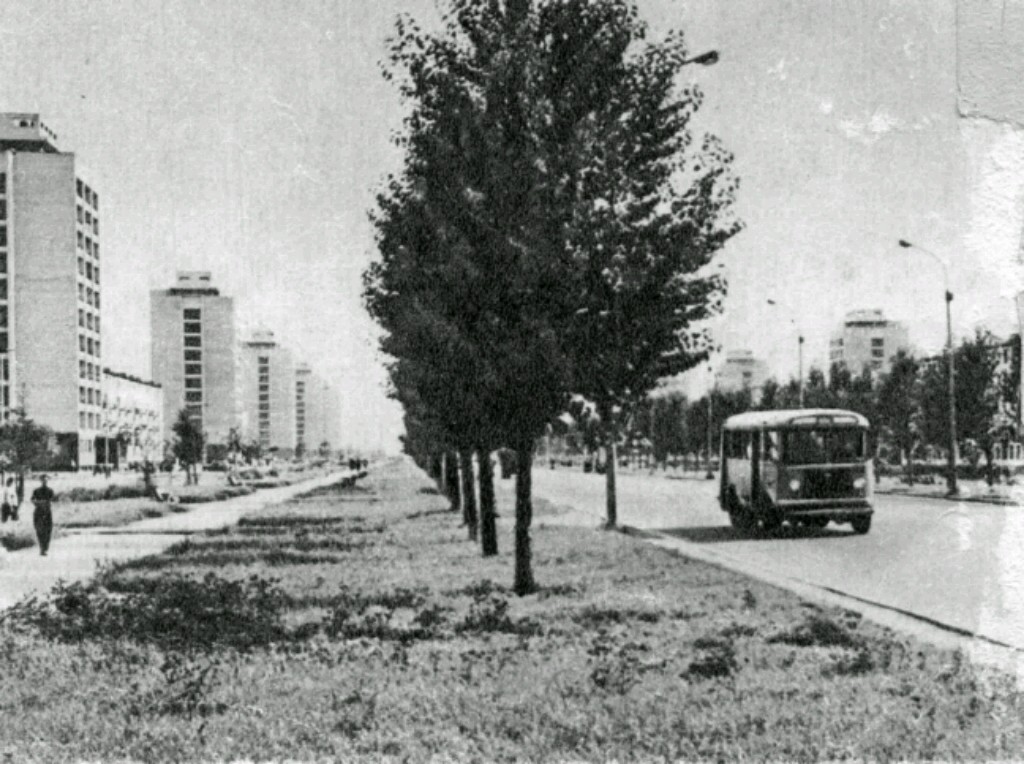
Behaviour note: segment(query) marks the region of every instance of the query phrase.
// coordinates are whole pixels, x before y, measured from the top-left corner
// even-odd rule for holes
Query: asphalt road
[[[787,530],[779,537],[754,537],[733,531],[717,503],[715,480],[618,475],[619,524],[651,530],[713,550],[726,565],[731,561],[780,577],[846,594],[1024,650],[1024,508],[895,496],[876,496],[874,523],[868,535],[855,535],[848,525],[833,525],[821,531]],[[544,521],[599,525],[605,510],[605,477],[573,471],[534,469],[534,494],[574,511]]]

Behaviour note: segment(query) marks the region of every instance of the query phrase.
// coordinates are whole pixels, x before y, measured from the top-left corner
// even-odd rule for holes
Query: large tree
[[[703,98],[697,87],[681,87],[681,71],[690,61],[683,36],[674,32],[660,42],[650,42],[634,3],[626,0],[567,1],[542,4],[540,14],[544,26],[554,31],[545,38],[544,51],[553,63],[546,100],[556,106],[548,137],[561,147],[551,172],[560,179],[558,201],[564,214],[564,246],[573,258],[574,287],[578,297],[570,332],[576,391],[595,403],[608,453],[606,525],[616,525],[615,454],[624,415],[634,410],[662,378],[683,372],[705,359],[711,343],[699,325],[719,309],[725,283],[705,268],[714,255],[740,227],[730,213],[736,181],[728,172],[731,158],[711,135],[695,141],[689,125]]]
[[[175,435],[175,439],[172,449],[175,457],[180,462],[186,473],[186,484],[198,483],[197,465],[202,461],[205,443],[205,437],[199,424],[189,413],[186,409],[181,409],[172,429]]]
[[[878,388],[876,414],[877,422],[873,422],[880,429],[884,429],[906,462],[906,474],[909,482],[913,485],[913,452],[919,436],[917,423],[919,391],[918,364],[913,356],[901,350],[893,359],[888,373],[883,376]]]
[[[455,383],[451,401],[455,408],[472,402],[480,417],[467,437],[483,432],[488,439],[479,446],[504,445],[516,453],[515,592],[522,594],[535,590],[529,536],[532,519],[531,468],[535,441],[566,404],[569,376],[561,331],[568,308],[565,260],[548,214],[554,189],[544,170],[552,162],[536,139],[545,117],[535,89],[536,14],[526,2],[482,3],[459,0],[452,3],[441,33],[428,34],[407,17],[400,20],[391,48],[388,75],[397,78],[411,110],[400,143],[406,154],[403,170],[379,197],[375,217],[381,260],[366,273],[367,307],[388,332],[383,348],[400,359],[413,359],[417,385],[426,379],[425,369],[448,369],[443,379]],[[417,328],[415,314],[427,319],[427,331]],[[462,422],[448,428],[451,435],[462,430]],[[437,416],[445,407],[427,405]]]
[[[978,330],[972,339],[962,341],[954,352],[955,374],[955,406],[958,442],[972,440],[986,457],[989,481],[992,479],[992,450],[995,440],[996,414],[998,410],[999,383],[995,376],[997,346],[991,334],[984,330]],[[947,449],[949,436],[948,401],[948,367],[945,358],[941,362],[929,365],[922,376],[920,398],[921,417],[920,428],[925,441],[935,446]]]

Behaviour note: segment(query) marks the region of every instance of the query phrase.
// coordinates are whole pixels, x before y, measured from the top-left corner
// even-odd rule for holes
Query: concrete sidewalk
[[[46,592],[60,580],[68,582],[88,579],[94,575],[99,565],[109,562],[118,562],[158,553],[191,534],[233,526],[245,514],[279,503],[311,490],[338,482],[351,474],[346,470],[322,477],[278,488],[260,490],[252,494],[223,501],[196,505],[187,512],[139,521],[115,528],[92,528],[66,534],[54,539],[47,556],[41,556],[35,546],[14,552],[0,553],[0,610],[9,607],[26,596]]]

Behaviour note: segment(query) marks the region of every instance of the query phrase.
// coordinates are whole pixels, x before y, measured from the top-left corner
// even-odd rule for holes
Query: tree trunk
[[[613,529],[617,528],[617,496],[616,489],[617,455],[616,447],[617,435],[617,424],[614,418],[614,414],[610,406],[601,406],[598,412],[601,418],[606,454],[606,516],[605,529]]]
[[[484,557],[494,556],[498,554],[498,543],[496,529],[495,497],[493,479],[493,471],[490,459],[490,453],[485,447],[477,450],[479,466],[480,513],[482,552]]]
[[[478,537],[478,520],[473,463],[473,451],[469,449],[463,449],[459,453],[462,482],[462,505],[464,522],[468,529],[469,539],[475,541]]]
[[[986,460],[986,480],[987,484],[991,489],[994,485],[994,472],[993,449],[992,445],[986,444],[983,448]]]
[[[906,474],[909,486],[914,486],[914,470],[912,446],[906,452]]]
[[[460,508],[460,494],[458,468],[458,460],[454,453],[450,452],[445,452],[445,465],[444,490],[450,502],[450,510],[456,513]]]
[[[532,520],[532,475],[533,445],[518,445],[515,450],[516,460],[516,472],[515,541],[514,592],[520,596],[532,593],[537,589],[533,576],[530,543],[530,527]]]

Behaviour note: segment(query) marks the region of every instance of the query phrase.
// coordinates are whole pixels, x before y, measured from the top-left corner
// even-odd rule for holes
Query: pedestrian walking
[[[9,520],[18,521],[18,516],[19,502],[14,478],[7,478],[6,482],[0,489],[0,521],[5,522]]]
[[[48,476],[44,474],[40,476],[41,485],[33,491],[31,498],[34,508],[33,521],[39,545],[41,555],[46,556],[49,548],[53,525],[52,510],[52,503],[55,498],[54,491],[47,486]]]

